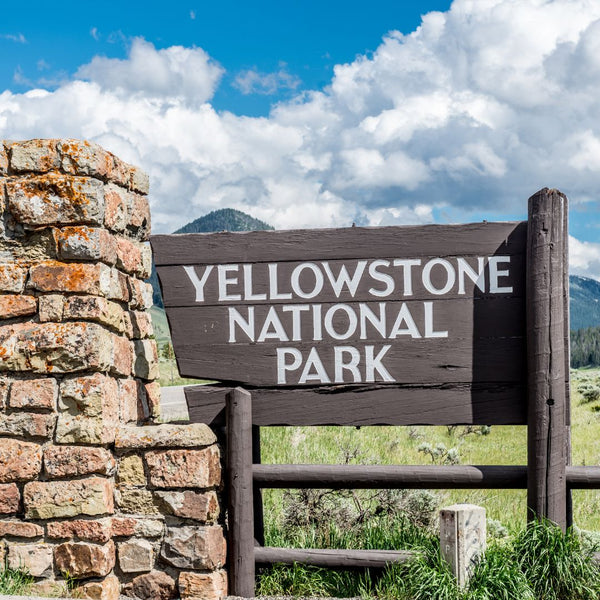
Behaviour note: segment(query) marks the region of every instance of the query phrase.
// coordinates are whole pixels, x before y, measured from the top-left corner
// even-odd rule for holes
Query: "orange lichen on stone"
[[[9,179],[6,184],[9,210],[16,220],[24,224],[33,226],[75,223],[102,225],[104,218],[104,186],[102,182],[89,177],[75,177],[53,172],[46,174]]]
[[[14,295],[10,294],[8,295],[0,295],[0,319],[6,319],[30,315],[37,313],[37,300],[34,296]]]
[[[34,139],[21,142],[14,142],[9,145],[10,159],[10,165],[13,172],[32,172],[43,173],[59,169],[60,167],[60,157],[57,148],[57,140],[49,139]]]
[[[110,285],[110,268],[100,263],[63,263],[56,261],[47,261],[31,268],[29,285],[34,289],[45,292],[65,292],[86,293],[103,296],[108,293]]]

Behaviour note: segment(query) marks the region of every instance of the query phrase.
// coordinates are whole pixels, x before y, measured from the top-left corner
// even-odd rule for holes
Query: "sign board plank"
[[[359,396],[367,398],[361,422],[394,423],[524,423],[523,386],[525,379],[525,253],[527,224],[518,222],[441,226],[362,228],[297,231],[275,231],[155,236],[151,240],[179,369],[183,376],[212,379],[264,390],[272,388],[282,393],[280,407],[274,395],[262,394],[279,410],[292,401],[291,392],[306,388],[299,409],[307,414],[272,418],[277,422],[308,420],[321,423],[336,423],[349,408],[361,415],[363,410]],[[327,388],[344,390],[344,395],[329,395],[313,391]],[[419,418],[422,407],[431,407]],[[373,413],[374,402],[382,406]]]
[[[522,254],[526,241],[527,222],[513,222],[491,223],[484,222],[464,225],[437,225],[390,227],[356,227],[336,229],[230,232],[202,234],[156,235],[151,237],[156,266],[190,264],[189,257],[203,257],[197,262],[205,264],[215,262],[224,263],[325,260],[363,258],[433,256],[444,256],[455,249],[460,249],[460,254],[473,255],[487,254],[493,248],[503,254]]]
[[[524,385],[489,383],[483,384],[403,385],[339,386],[302,389],[285,389],[261,388],[252,390],[253,408],[253,424],[261,426],[296,425],[334,425],[357,426],[388,425],[522,425],[526,423],[526,393]],[[224,424],[226,394],[232,388],[202,385],[185,387],[185,392],[191,421],[206,423],[215,426]]]

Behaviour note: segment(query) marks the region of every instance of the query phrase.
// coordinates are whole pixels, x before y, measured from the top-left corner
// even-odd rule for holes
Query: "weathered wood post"
[[[526,298],[528,382],[528,510],[530,518],[547,518],[565,530],[567,521],[566,456],[567,449],[566,420],[567,398],[565,344],[565,302],[564,289],[567,242],[566,219],[567,199],[560,191],[544,188],[529,199],[527,251]]]
[[[241,388],[236,388],[227,394],[226,410],[227,422],[227,473],[228,495],[228,540],[229,594],[249,598],[254,597],[255,575],[254,546],[253,486],[252,471],[252,401],[251,394]]]

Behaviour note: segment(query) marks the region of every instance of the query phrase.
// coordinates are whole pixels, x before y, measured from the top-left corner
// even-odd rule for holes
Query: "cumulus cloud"
[[[337,67],[327,88],[298,93],[291,100],[274,105],[268,117],[252,118],[216,110],[210,103],[224,70],[200,48],[172,47],[160,50],[142,39],[134,40],[126,59],[95,58],[77,71],[76,76],[53,91],[35,90],[24,94],[0,93],[0,137],[14,138],[62,136],[89,138],[146,169],[151,174],[151,200],[155,231],[170,231],[210,210],[225,207],[239,208],[278,227],[301,227],[430,222],[442,212],[462,221],[476,212],[525,216],[527,197],[543,186],[559,188],[570,197],[574,209],[591,199],[600,187],[600,50],[600,3],[580,0],[455,0],[449,11],[425,14],[419,29],[407,35],[389,31],[373,53]],[[580,272],[600,276],[594,257],[598,245],[573,241],[573,266]],[[252,76],[238,76],[238,88],[250,92],[282,85],[280,77],[269,84],[264,75],[251,70]]]
[[[571,236],[569,237],[569,253],[570,273],[591,277],[600,280],[600,243],[582,242]]]
[[[222,68],[210,58],[206,52],[200,48],[185,48],[181,46],[173,46],[159,51],[150,43],[141,38],[135,38],[131,45],[127,59],[111,59],[100,56],[94,57],[91,62],[80,67],[76,73],[76,77],[97,84],[105,91],[118,92],[122,94],[136,94],[152,98],[182,98],[186,101],[194,104],[206,102],[211,99],[223,72]]]

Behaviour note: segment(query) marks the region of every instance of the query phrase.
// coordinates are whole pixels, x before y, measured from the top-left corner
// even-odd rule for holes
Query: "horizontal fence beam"
[[[527,485],[527,470],[526,466],[506,465],[466,465],[444,466],[433,465],[415,466],[393,465],[325,465],[303,464],[262,464],[253,466],[253,482],[263,488],[307,488],[352,489],[404,488],[421,489],[525,489]],[[600,489],[600,467],[586,466],[566,466],[566,483],[572,489]]]
[[[469,466],[465,465],[451,466],[429,465],[425,466],[375,465],[285,465],[263,464],[253,466],[253,479],[255,484],[265,488],[379,489],[384,488],[443,489],[524,489],[527,485],[527,470],[525,466]]]
[[[255,547],[254,552],[256,563],[267,564],[274,564],[278,563],[289,564],[296,562],[320,567],[355,568],[382,568],[391,563],[405,562],[414,557],[415,553],[410,551],[366,550],[311,549],[297,549],[270,547]]]
[[[572,489],[600,489],[600,467],[594,466],[566,466],[566,478],[568,487]]]

